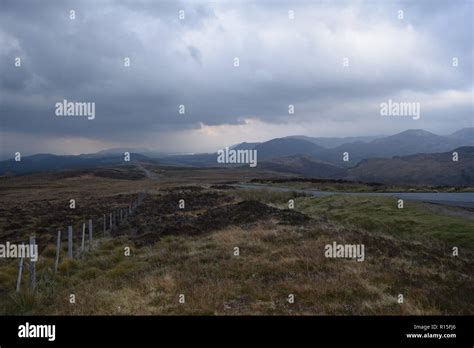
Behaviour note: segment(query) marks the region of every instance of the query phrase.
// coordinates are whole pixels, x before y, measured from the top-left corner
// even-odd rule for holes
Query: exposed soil
[[[168,191],[169,193],[162,195],[149,195],[145,198],[142,212],[151,216],[161,216],[165,214],[173,214],[181,212],[189,212],[206,209],[230,202],[233,198],[216,192],[201,192],[200,187],[192,190],[174,190]],[[184,208],[180,208],[180,200],[184,200]]]
[[[280,224],[291,225],[293,226],[305,224],[311,219],[304,214],[291,210],[281,210],[256,201],[249,200],[236,203],[223,205],[213,208],[208,209],[204,212],[196,215],[188,214],[184,212],[176,213],[176,206],[173,215],[156,216],[152,219],[146,216],[145,208],[135,217],[143,221],[136,225],[145,227],[140,230],[135,231],[137,244],[143,245],[156,242],[162,235],[194,235],[206,233],[224,228],[231,225],[246,227],[250,228],[252,224],[262,221],[274,219]],[[196,200],[206,200],[206,194],[201,194],[195,197]]]

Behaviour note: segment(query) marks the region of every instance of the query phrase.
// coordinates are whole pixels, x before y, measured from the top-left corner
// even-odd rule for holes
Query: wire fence
[[[51,270],[56,274],[62,261],[65,259],[61,257],[62,248],[63,243],[67,243],[67,248],[66,259],[82,258],[93,248],[94,234],[99,235],[97,231],[102,231],[102,237],[111,236],[113,231],[116,229],[131,216],[135,213],[136,209],[141,205],[146,195],[146,191],[139,193],[137,199],[133,200],[127,207],[116,209],[104,214],[100,217],[93,218],[85,220],[80,226],[68,225],[65,233],[60,229],[57,231],[56,240],[55,263]],[[30,292],[34,292],[37,287],[36,267],[37,259],[34,261],[30,254],[29,259],[23,255],[19,258],[18,269],[18,275],[16,285],[16,292],[20,292],[25,271],[28,268],[29,278],[27,288]],[[26,246],[32,248],[37,247],[36,236],[32,235]],[[24,241],[20,245],[25,246]]]

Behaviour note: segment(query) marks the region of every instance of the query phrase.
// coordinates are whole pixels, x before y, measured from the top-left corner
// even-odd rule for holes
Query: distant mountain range
[[[236,149],[256,149],[258,156],[258,161],[266,161],[289,156],[305,156],[313,160],[325,162],[340,166],[349,167],[355,166],[360,160],[377,157],[386,158],[422,153],[433,153],[446,152],[462,146],[474,146],[474,128],[465,128],[447,136],[441,136],[422,130],[408,130],[391,136],[379,137],[318,138],[314,138],[302,136],[294,136],[273,139],[262,143],[243,143],[232,146]],[[213,166],[217,164],[215,154],[199,154],[201,155],[168,156],[159,159],[165,162],[174,165]],[[346,151],[349,155],[349,162],[343,161],[343,155]]]
[[[258,168],[321,178],[336,178],[387,183],[454,185],[474,185],[474,128],[465,128],[447,136],[441,136],[422,130],[409,130],[390,136],[377,136],[334,138],[315,138],[303,136],[292,136],[274,139],[260,143],[240,143],[230,147],[236,150],[257,150]],[[131,154],[131,162],[125,163],[123,157],[126,147],[101,151],[93,154],[60,156],[48,154],[40,154],[23,157],[20,163],[11,159],[0,162],[0,175],[11,174],[25,174],[35,172],[103,167],[137,163],[146,163],[190,167],[214,167],[219,166],[216,153],[210,153],[187,155],[166,155],[145,149],[136,149],[128,150]],[[452,153],[455,149],[460,153],[460,160],[454,164],[452,160]],[[343,155],[348,152],[349,161],[343,161]]]
[[[40,172],[93,168],[132,164],[142,161],[150,162],[152,160],[142,154],[131,153],[130,162],[125,162],[123,152],[121,155],[115,154],[102,154],[67,155],[37,154],[35,155],[22,157],[20,163],[12,159],[0,162],[0,175],[16,174],[19,175]]]
[[[334,149],[338,152],[342,152],[346,151],[350,153],[351,161],[357,162],[363,159],[376,157],[389,158],[393,156],[400,156],[421,153],[432,153],[445,152],[461,146],[474,146],[474,128],[470,128],[454,133],[449,136],[441,136],[422,130],[408,130],[394,135],[373,140],[367,143],[359,142],[344,144]]]
[[[396,156],[390,159],[384,158],[378,158],[363,160],[355,167],[348,169],[345,179],[350,180],[355,180],[367,182],[376,182],[394,184],[423,185],[466,186],[474,185],[474,147],[461,147],[445,153],[421,154],[402,156]],[[459,157],[457,162],[453,162],[453,156],[452,152],[457,152]]]
[[[421,154],[402,156],[396,156],[392,158],[373,158],[360,161],[356,166],[348,168],[314,160],[307,156],[300,155],[283,157],[259,163],[260,168],[278,172],[299,174],[306,176],[327,179],[340,179],[367,182],[373,182],[389,184],[457,186],[474,186],[474,147],[461,147],[449,152],[428,154]],[[452,152],[458,152],[459,160],[454,163]]]
[[[319,137],[297,136],[290,136],[287,138],[292,138],[304,140],[308,141],[320,146],[327,148],[335,148],[344,144],[352,143],[357,142],[362,142],[366,143],[371,141],[383,137],[381,136],[370,136],[348,137]]]
[[[445,152],[463,146],[474,146],[474,128],[466,128],[447,136],[441,136],[422,130],[408,130],[391,136],[383,137],[333,138],[313,138],[291,137],[275,139],[254,146],[258,151],[259,158],[264,159],[292,155],[306,155],[318,160],[341,165],[347,165],[343,161],[343,153],[347,152],[349,156],[348,166],[352,166],[363,159],[378,157],[386,158],[421,153],[432,153]],[[340,144],[345,139],[356,140]]]

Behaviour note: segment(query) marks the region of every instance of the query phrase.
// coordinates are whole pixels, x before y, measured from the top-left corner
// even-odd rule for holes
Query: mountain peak
[[[463,128],[449,135],[450,138],[456,138],[460,139],[473,140],[474,142],[474,127],[466,127],[468,128]]]
[[[401,136],[399,135],[408,136],[437,136],[433,133],[429,132],[422,129],[410,129],[396,134],[393,136]]]
[[[246,149],[250,150],[254,148],[261,143],[257,142],[241,142],[243,143],[236,144],[230,147],[231,149],[238,150],[246,150]]]

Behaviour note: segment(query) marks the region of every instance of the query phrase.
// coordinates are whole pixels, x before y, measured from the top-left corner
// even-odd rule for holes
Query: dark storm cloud
[[[472,119],[472,103],[464,99],[472,93],[472,1],[377,2],[371,1],[335,2],[231,1],[218,3],[202,1],[3,1],[0,10],[0,89],[1,131],[32,135],[83,137],[115,141],[126,141],[150,134],[199,128],[203,125],[243,124],[248,117],[272,124],[319,122],[329,117],[342,124],[373,122],[372,115],[380,102],[389,98],[416,98],[429,101],[429,97],[453,90],[460,92],[455,109],[459,126],[468,126]],[[59,118],[54,115],[54,104],[63,100],[96,102],[96,120]],[[287,110],[289,104],[295,104],[297,112],[289,120]],[[436,127],[443,128],[439,113],[433,111]],[[458,68],[451,67],[451,59],[456,56],[461,61]],[[22,68],[14,67],[14,57],[22,57]],[[178,115],[178,108],[182,103],[186,108],[186,115]],[[404,11],[405,18],[402,22],[396,17],[399,9]],[[288,10],[295,10],[295,20],[288,20]],[[350,67],[342,67],[343,57],[349,57]],[[234,56],[240,58],[240,68],[233,67]],[[125,57],[130,58],[131,67],[123,67]],[[69,19],[69,10],[75,10],[76,20]],[[179,10],[184,10],[185,19],[179,20]],[[452,101],[445,97],[446,109]]]

